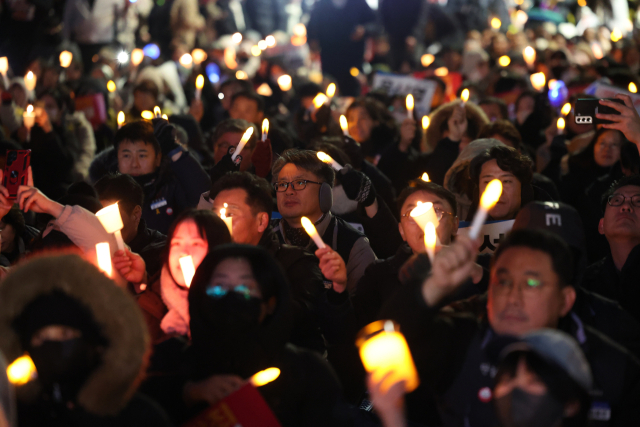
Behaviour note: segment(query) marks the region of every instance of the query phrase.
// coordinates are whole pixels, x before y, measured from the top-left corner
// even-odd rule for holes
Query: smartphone
[[[574,110],[575,111],[574,118],[576,124],[584,125],[595,124],[595,125],[612,123],[608,120],[598,119],[596,116],[597,113],[604,114],[612,114],[621,115],[618,111],[610,107],[600,104],[598,99],[576,99]],[[615,98],[605,98],[606,100],[618,103],[624,105],[622,100]]]
[[[31,150],[7,150],[6,163],[4,169],[3,180],[2,184],[9,192],[9,200],[15,200],[17,197],[18,190],[21,185],[28,185],[28,169],[30,164]]]

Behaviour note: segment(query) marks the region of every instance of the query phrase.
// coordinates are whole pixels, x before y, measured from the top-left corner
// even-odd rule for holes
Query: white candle
[[[120,231],[124,227],[117,202],[114,204],[106,207],[97,212],[96,215],[107,232],[115,235],[118,249],[124,251],[125,247],[123,239]]]
[[[35,75],[32,71],[29,71],[25,77],[24,78],[25,87],[26,87],[28,91],[33,91],[35,88],[37,79]]]
[[[407,114],[409,119],[413,119],[414,102],[414,98],[412,94],[408,94],[406,98],[406,104]]]
[[[317,153],[317,157],[323,162],[330,165],[334,170],[339,171],[343,168],[342,166],[335,161],[332,157],[325,153],[321,151]]]
[[[561,117],[557,119],[557,133],[558,135],[562,135],[564,131],[565,125],[565,119]]]
[[[329,100],[330,101],[335,95],[336,91],[336,87],[335,83],[330,83],[327,88],[326,94]]]
[[[345,115],[341,115],[339,120],[340,126],[345,136],[350,136],[348,128],[348,121]]]
[[[250,126],[245,132],[242,137],[231,158],[234,162],[236,158],[239,154],[240,154],[251,137],[253,133],[253,126]]]
[[[439,225],[439,222],[432,203],[430,202],[422,203],[418,202],[418,206],[415,207],[410,213],[411,218],[416,222],[424,232],[428,223],[430,222],[434,223],[436,227]]]
[[[269,127],[269,120],[265,118],[262,123],[262,130],[261,141],[264,142],[265,142],[268,137]]]
[[[502,184],[500,180],[494,178],[487,186],[481,197],[479,206],[470,228],[469,237],[474,240],[478,238],[480,231],[486,220],[489,211],[499,201],[502,191]]]
[[[197,76],[195,84],[196,86],[195,97],[196,101],[201,99],[201,95],[204,84],[204,76],[201,74]]]
[[[435,256],[435,251],[437,239],[436,229],[434,223],[429,221],[426,225],[424,238],[426,250],[432,264]]]
[[[303,227],[307,233],[312,239],[318,248],[321,249],[325,248],[326,246],[322,239],[319,235],[314,225],[308,218],[303,216],[301,219],[301,222]]]
[[[232,230],[232,225],[233,225],[232,221],[232,217],[227,217],[226,214],[226,210],[229,204],[225,203],[224,202],[224,206],[220,211],[220,217],[225,223],[228,229],[231,236],[233,235]]]
[[[327,96],[322,93],[320,93],[316,95],[316,96],[313,100],[310,110],[313,112],[322,107],[328,100]]]
[[[117,121],[118,129],[119,129],[124,125],[125,121],[125,113],[122,111],[120,111],[117,116]]]
[[[180,266],[183,276],[186,287],[189,288],[191,284],[193,278],[195,274],[195,269],[192,257],[191,255],[179,258],[179,262]]]
[[[27,141],[30,141],[30,132],[35,123],[36,114],[35,114],[33,105],[28,105],[26,110],[23,113],[23,125],[26,127],[27,131],[27,138],[26,136]]]
[[[110,277],[112,276],[112,264],[110,250],[110,246],[108,242],[104,242],[96,244],[96,251],[98,266],[99,269],[105,273]]]

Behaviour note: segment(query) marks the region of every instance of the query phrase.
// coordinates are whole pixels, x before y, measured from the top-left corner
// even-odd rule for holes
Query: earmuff
[[[326,182],[321,184],[319,192],[319,205],[322,212],[325,213],[329,212],[333,204],[333,195],[331,186]]]

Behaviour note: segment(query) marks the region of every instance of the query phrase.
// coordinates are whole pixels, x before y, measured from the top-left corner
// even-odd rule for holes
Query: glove
[[[212,182],[216,181],[227,173],[239,171],[239,166],[242,161],[242,156],[238,155],[235,160],[235,161],[231,159],[235,147],[229,147],[228,153],[217,163],[215,164],[211,170],[211,178]]]
[[[169,155],[173,151],[181,147],[176,141],[176,131],[175,127],[165,120],[161,118],[153,118],[152,122],[154,129],[154,134],[160,145],[161,151],[164,155]]]
[[[263,143],[259,138],[253,151],[251,158],[252,163],[255,169],[255,174],[260,177],[264,178],[268,175],[271,170],[272,160],[272,149],[271,142],[268,137]]]
[[[411,256],[402,266],[398,274],[398,278],[403,285],[410,283],[421,283],[425,281],[431,270],[431,263],[427,254],[425,253],[419,253]]]
[[[364,159],[364,155],[361,147],[359,143],[349,136],[344,137],[345,142],[343,147],[343,151],[349,156],[350,160],[350,164],[356,169],[361,169]]]
[[[370,179],[364,174],[352,168],[352,166],[347,164],[340,171],[337,175],[337,178],[340,182],[348,198],[352,200],[356,201],[366,207],[374,203],[376,196],[376,191]]]

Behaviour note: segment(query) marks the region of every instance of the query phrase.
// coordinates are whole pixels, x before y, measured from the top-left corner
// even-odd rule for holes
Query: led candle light
[[[138,67],[143,61],[145,55],[143,50],[139,48],[135,48],[131,53],[131,62],[134,67]]]
[[[435,255],[435,251],[437,240],[436,228],[432,222],[428,222],[425,229],[425,233],[424,237],[426,250],[431,263],[433,262]]]
[[[72,52],[68,51],[65,50],[60,53],[59,58],[60,66],[63,68],[68,68],[71,64],[73,57],[73,56]]]
[[[541,72],[537,73],[535,73],[530,76],[530,80],[532,85],[535,89],[539,91],[543,89],[545,87],[546,79],[545,74]]]
[[[335,83],[330,83],[327,88],[326,94],[330,101],[335,95],[336,91],[336,87]]]
[[[33,105],[28,105],[26,109],[23,113],[23,125],[26,127],[27,131],[27,141],[30,141],[30,133],[31,129],[35,124],[35,120],[36,116]]]
[[[303,227],[307,233],[311,238],[319,249],[323,249],[327,246],[325,244],[319,235],[314,225],[308,218],[303,216],[301,219],[301,223]]]
[[[268,137],[269,127],[269,120],[265,118],[262,123],[262,130],[261,141],[264,142],[265,142]]]
[[[99,269],[105,273],[108,277],[112,277],[112,263],[110,250],[110,246],[108,242],[104,242],[96,244],[96,251],[98,266]]]
[[[125,123],[125,113],[122,111],[120,111],[117,116],[117,121],[118,129],[120,129]]]
[[[414,102],[414,98],[412,94],[408,94],[406,98],[406,103],[407,115],[409,119],[413,119]]]
[[[95,214],[107,232],[114,235],[116,239],[118,249],[124,251],[125,247],[123,239],[120,231],[124,227],[117,202],[100,210]]]
[[[231,236],[233,235],[232,230],[233,221],[232,223],[232,217],[228,217],[226,216],[226,212],[228,205],[227,203],[224,203],[223,207],[220,211],[220,217],[225,223],[228,229]]]
[[[141,112],[141,117],[146,120],[152,120],[154,117],[154,113],[148,110],[145,110]]]
[[[186,287],[189,288],[191,284],[193,278],[195,274],[195,269],[192,257],[191,255],[179,258],[179,262],[180,266],[183,276]]]
[[[0,57],[0,75],[1,73],[4,77],[7,74],[9,65],[8,64],[8,58],[6,57]]]
[[[159,106],[155,106],[153,110],[154,119],[155,118],[161,118],[162,113],[160,108]]]
[[[428,223],[430,222],[434,223],[436,227],[439,225],[439,222],[431,201],[426,203],[419,203],[410,213],[411,218],[416,222],[423,231],[425,230]]]
[[[523,58],[525,62],[530,68],[534,65],[536,58],[536,52],[534,48],[530,46],[528,46],[523,49]]]
[[[470,93],[469,89],[466,88],[462,90],[461,95],[462,107],[466,106],[466,103],[469,99]]]
[[[426,172],[422,174],[421,179],[422,180],[426,182],[430,182],[430,180],[429,176]]]
[[[571,104],[569,103],[565,103],[562,108],[561,111],[562,114],[566,116],[567,115],[571,112]]]
[[[348,121],[345,115],[341,115],[339,119],[340,126],[345,136],[350,136],[348,128]]]
[[[419,384],[419,378],[406,340],[393,321],[389,320],[382,320],[367,325],[358,335],[356,343],[359,348],[360,357],[367,372],[371,374],[374,382],[378,382],[389,373],[389,375],[382,385],[383,393],[393,384],[404,379],[406,392],[410,392],[416,389]]]
[[[561,117],[557,119],[557,133],[558,135],[562,135],[564,131],[565,125],[565,119]]]
[[[22,385],[37,377],[37,373],[36,368],[32,360],[28,354],[25,354],[17,359],[7,367],[6,372],[9,382],[16,386]]]
[[[280,369],[273,367],[260,371],[252,376],[248,381],[255,387],[259,387],[267,384],[275,380],[279,377],[280,373]]]
[[[500,180],[494,178],[487,186],[480,199],[480,205],[475,215],[470,228],[469,237],[474,240],[478,238],[480,231],[486,220],[489,210],[494,207],[500,198],[502,191],[502,184]]]
[[[241,139],[233,154],[231,159],[235,162],[236,157],[240,154],[251,137],[253,133],[253,125],[246,130]]]
[[[317,153],[317,157],[323,162],[330,165],[334,170],[339,171],[343,168],[340,164],[335,161],[332,157],[325,153],[321,151],[320,151],[318,152]]]
[[[24,80],[25,86],[28,91],[33,91],[35,88],[37,79],[35,75],[32,71],[29,71],[24,78]]]
[[[204,50],[197,48],[199,49],[194,49],[191,53],[192,58],[195,65],[199,65],[206,60],[208,56],[207,54]]]
[[[327,96],[322,93],[320,93],[316,95],[317,96],[313,99],[312,108],[313,106],[312,111],[315,111],[323,106],[328,100]]]
[[[197,76],[195,83],[196,88],[195,93],[195,99],[200,101],[201,97],[202,91],[204,84],[204,76],[201,74]]]

